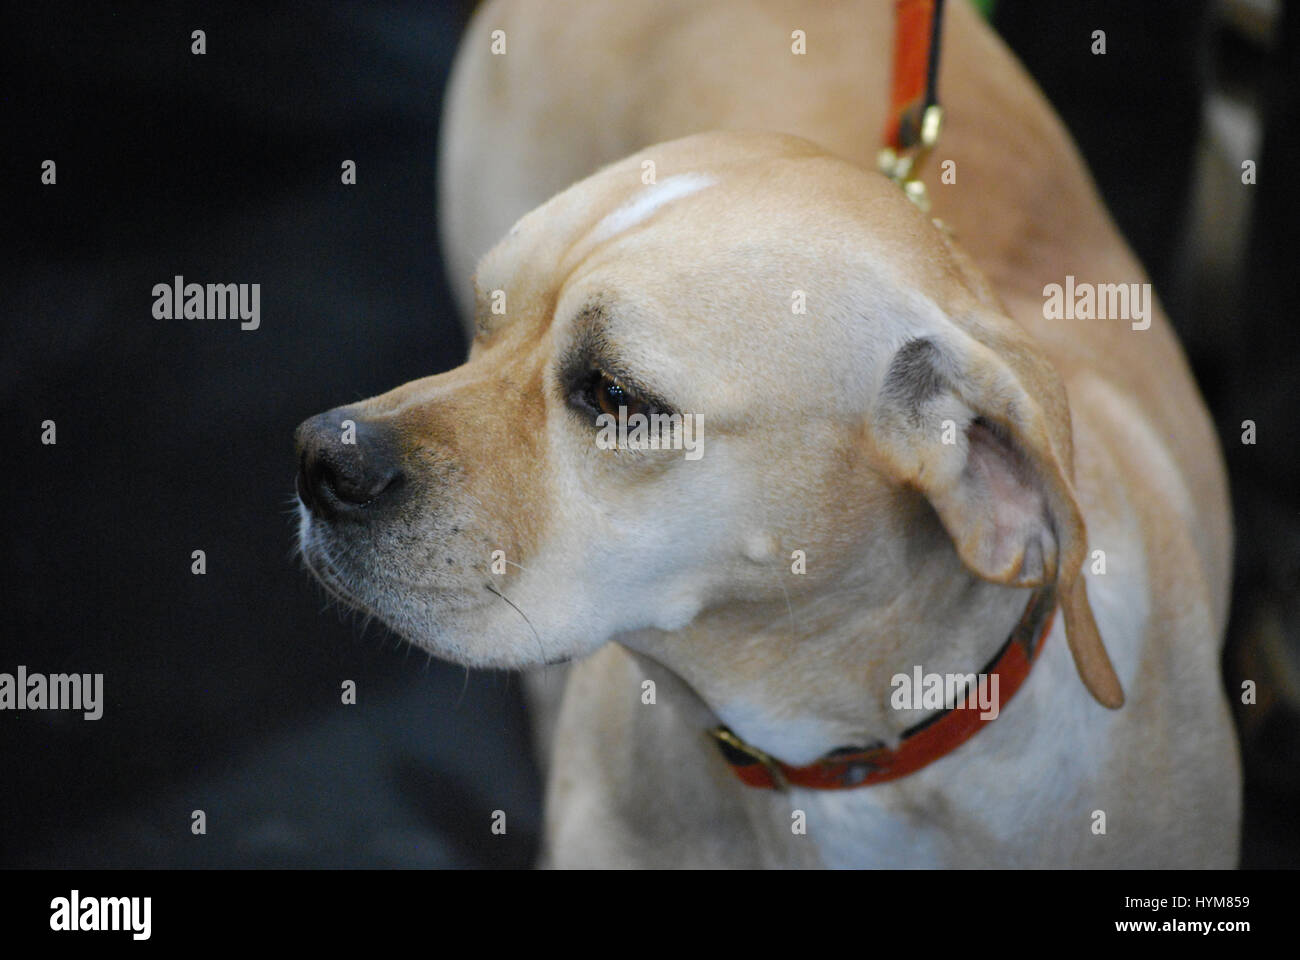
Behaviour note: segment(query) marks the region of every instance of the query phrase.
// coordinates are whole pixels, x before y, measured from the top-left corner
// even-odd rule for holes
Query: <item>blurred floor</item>
[[[511,733],[520,725],[517,682],[505,675],[425,668],[422,655],[409,663],[410,680],[372,697],[363,694],[357,705],[321,709],[294,721],[221,763],[205,765],[190,782],[173,785],[124,814],[64,832],[24,855],[18,865],[38,867],[104,866],[418,868],[531,865],[538,851],[540,795],[528,756]],[[197,837],[188,829],[195,809],[205,813],[209,832]],[[492,834],[493,815],[501,809],[506,832]]]

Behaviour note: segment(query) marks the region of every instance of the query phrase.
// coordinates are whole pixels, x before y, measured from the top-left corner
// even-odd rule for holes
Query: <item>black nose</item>
[[[366,516],[375,506],[391,502],[403,479],[391,429],[385,426],[368,422],[346,408],[338,408],[305,420],[297,429],[295,438],[299,461],[297,491],[300,500],[315,515],[329,519]]]

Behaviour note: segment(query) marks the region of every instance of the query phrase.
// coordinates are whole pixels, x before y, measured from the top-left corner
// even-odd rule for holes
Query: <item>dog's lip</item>
[[[327,550],[321,544],[310,540],[305,533],[300,542],[300,548],[304,563],[315,579],[339,600],[354,608],[377,615],[370,605],[359,598],[334,568],[334,564]]]
[[[311,574],[341,601],[386,622],[391,620],[383,613],[383,605],[363,599],[374,590],[359,590],[358,586],[389,586],[394,587],[436,607],[440,612],[459,614],[490,607],[488,602],[464,602],[474,594],[462,588],[442,587],[431,584],[401,582],[378,579],[370,574],[347,578],[338,568],[327,546],[319,542],[319,535],[313,537],[310,529],[301,537],[300,548],[303,559]]]

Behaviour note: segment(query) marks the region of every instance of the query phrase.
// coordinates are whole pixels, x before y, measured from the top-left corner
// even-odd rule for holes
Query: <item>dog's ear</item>
[[[1056,586],[1070,649],[1084,685],[1099,703],[1114,709],[1123,704],[1123,692],[1100,637],[1087,598],[1082,569],[1087,550],[1086,530],[1069,480],[1072,462],[1068,405],[1055,371],[1014,338],[993,349],[956,328],[942,334],[905,341],[890,358],[874,414],[873,435],[878,454],[897,482],[921,490],[935,510],[965,566],[986,581],[1018,587]],[[1034,392],[1027,391],[1021,378],[1033,384]]]

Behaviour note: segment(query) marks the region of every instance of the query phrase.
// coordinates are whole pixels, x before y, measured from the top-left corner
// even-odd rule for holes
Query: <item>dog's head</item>
[[[335,592],[440,657],[472,665],[523,666],[581,656],[629,630],[680,630],[711,610],[854,589],[885,595],[903,589],[911,522],[937,516],[966,568],[985,580],[1015,586],[1058,583],[1074,656],[1089,687],[1103,702],[1118,703],[1120,692],[1092,623],[1080,575],[1086,543],[1072,492],[1069,412],[1058,376],[1000,310],[935,227],[890,183],[791,137],[712,133],[658,146],[598,172],[524,217],[481,262],[476,275],[478,332],[467,364],[308,420],[298,429],[302,549],[313,571]],[[818,557],[801,577],[773,577],[799,563],[799,554]],[[645,449],[657,422],[661,449]]]

